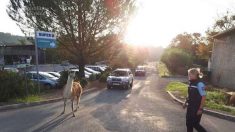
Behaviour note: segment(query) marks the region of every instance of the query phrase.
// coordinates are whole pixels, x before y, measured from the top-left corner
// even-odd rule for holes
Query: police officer
[[[187,102],[188,104],[186,118],[186,120],[187,132],[193,132],[193,128],[194,128],[199,132],[206,132],[205,128],[204,128],[200,125],[201,115],[202,117],[203,107],[206,99],[205,84],[199,80],[202,75],[200,72],[200,69],[194,68],[188,70],[188,77],[190,84],[189,82],[188,93],[188,97],[185,102],[183,106],[185,109]]]

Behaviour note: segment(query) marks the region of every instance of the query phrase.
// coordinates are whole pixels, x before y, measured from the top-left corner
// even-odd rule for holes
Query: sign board
[[[36,30],[36,34],[35,36],[37,44],[37,47],[42,48],[56,48],[56,37],[54,33],[53,32],[37,31]]]

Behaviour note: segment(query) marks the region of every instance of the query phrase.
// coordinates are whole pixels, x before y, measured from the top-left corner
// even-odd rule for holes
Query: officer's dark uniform
[[[200,124],[201,116],[203,115],[197,115],[197,111],[198,111],[200,106],[202,97],[199,92],[198,87],[199,80],[193,80],[195,81],[190,81],[190,83],[188,89],[188,98],[187,100],[188,104],[186,118],[186,122],[187,130],[188,132],[192,132],[194,127],[198,132],[206,132],[206,131]]]

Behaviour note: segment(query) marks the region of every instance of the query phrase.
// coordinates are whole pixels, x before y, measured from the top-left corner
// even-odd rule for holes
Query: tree
[[[161,58],[161,61],[166,64],[167,68],[173,73],[185,74],[188,68],[192,66],[193,60],[193,56],[189,53],[184,50],[177,48],[169,48],[165,50]]]
[[[105,36],[115,33],[120,34],[124,32],[126,24],[129,18],[135,7],[134,0],[39,0],[10,0],[10,4],[7,11],[10,17],[15,20],[22,30],[22,31],[26,32],[35,27],[39,30],[51,31],[56,33],[58,37],[59,44],[66,50],[71,61],[79,65],[80,76],[84,78],[84,66],[90,59],[100,55],[106,49],[111,47],[109,43],[100,43],[105,40]]]
[[[210,57],[211,56],[211,52],[213,47],[214,40],[213,36],[214,36],[219,33],[230,29],[234,27],[235,27],[235,14],[229,11],[227,11],[227,12],[217,19],[212,27],[207,29],[206,33],[207,47],[202,51],[202,49],[198,50],[201,51],[203,52],[200,53],[198,53],[202,55],[203,54],[206,56]],[[199,47],[202,48],[202,47],[203,46]]]
[[[235,14],[228,11],[227,12],[227,13],[223,15],[224,16],[218,18],[212,28],[212,31],[215,32],[220,32],[225,31],[234,27],[235,25]]]
[[[192,37],[191,35],[187,33],[182,33],[184,34],[178,34],[171,42],[170,46],[172,47],[176,47],[182,49],[186,50],[184,51],[189,51],[189,52],[191,51],[192,43]]]

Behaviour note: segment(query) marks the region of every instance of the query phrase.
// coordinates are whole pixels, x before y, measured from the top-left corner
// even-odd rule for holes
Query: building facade
[[[3,60],[4,62],[4,64],[7,65],[24,64],[25,64],[27,59],[31,59],[31,64],[35,64],[35,49],[34,45],[14,45],[6,46],[0,45],[0,54],[1,64]],[[42,49],[38,49],[39,62],[40,64],[44,63],[44,55],[45,55],[43,50]]]
[[[211,60],[211,80],[213,84],[217,86],[222,87],[228,88],[235,89],[235,28],[228,30],[219,34],[215,36],[214,37],[214,42]]]

